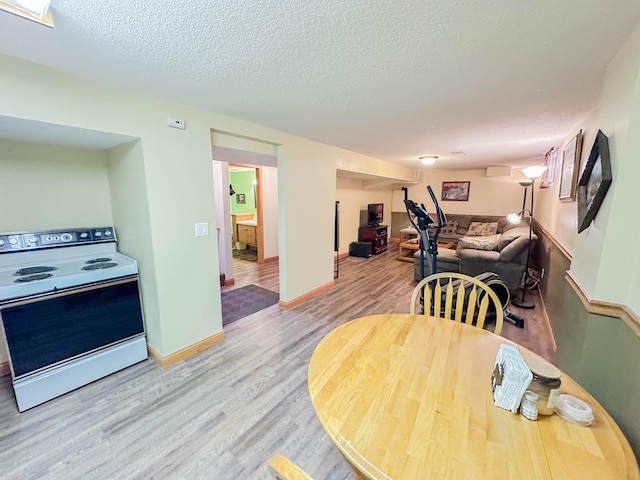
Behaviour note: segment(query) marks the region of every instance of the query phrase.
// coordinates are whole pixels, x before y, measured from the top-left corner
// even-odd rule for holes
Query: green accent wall
[[[638,459],[640,459],[640,415],[638,415],[638,399],[640,399],[640,382],[638,374],[638,366],[640,366],[640,341],[637,334],[622,320],[593,314],[588,314],[583,346],[583,358],[579,378],[579,382],[600,402],[616,421],[628,439]]]
[[[253,184],[253,180],[255,179],[255,170],[250,171],[230,172],[230,183],[233,187],[235,194],[231,198],[230,206],[231,208],[231,214],[252,213],[257,215]],[[245,197],[245,204],[238,204],[238,194],[243,194]]]
[[[539,239],[535,253],[536,263],[546,271],[541,287],[547,313],[557,345],[554,363],[587,390],[612,416],[627,438],[637,458],[640,459],[640,416],[637,411],[640,394],[640,377],[637,372],[640,366],[640,336],[621,319],[589,313],[565,276],[571,262],[544,232],[536,229]]]

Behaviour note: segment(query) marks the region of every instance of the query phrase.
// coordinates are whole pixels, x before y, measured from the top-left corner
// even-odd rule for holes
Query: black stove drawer
[[[0,309],[4,331],[8,346],[13,377],[17,378],[96,350],[140,334],[144,332],[142,311],[137,277],[69,289],[53,294],[30,298],[4,305]]]

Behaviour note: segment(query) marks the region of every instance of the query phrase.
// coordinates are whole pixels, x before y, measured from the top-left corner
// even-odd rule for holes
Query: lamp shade
[[[546,171],[548,167],[546,166],[528,166],[530,167],[525,167],[520,169],[526,177],[533,181],[539,177]]]
[[[516,225],[520,223],[522,218],[522,213],[511,213],[506,216],[507,221],[511,224],[512,224]]]

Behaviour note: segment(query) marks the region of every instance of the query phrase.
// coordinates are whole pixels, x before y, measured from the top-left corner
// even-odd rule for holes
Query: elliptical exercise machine
[[[413,227],[419,234],[420,270],[424,276],[425,258],[425,254],[429,254],[430,272],[436,273],[437,256],[438,254],[437,239],[442,228],[447,222],[445,214],[440,208],[431,186],[427,186],[427,190],[435,206],[437,223],[433,219],[428,213],[423,203],[419,205],[408,198],[408,191],[407,187],[403,187],[404,195],[404,202],[410,222]],[[420,298],[420,302],[424,313],[424,291],[421,291]],[[433,309],[433,305],[430,306],[430,315],[434,314]],[[434,230],[432,235],[427,234],[429,230]],[[432,283],[429,287],[433,292],[434,286]]]
[[[431,272],[436,273],[437,258],[438,252],[437,240],[441,230],[447,223],[446,216],[440,207],[436,197],[430,185],[426,187],[435,208],[436,222],[428,213],[423,203],[419,205],[408,198],[408,188],[403,186],[404,196],[404,203],[411,225],[419,233],[420,267],[420,271],[424,276],[425,258],[427,254]],[[492,272],[485,272],[474,277],[490,287],[499,298],[503,308],[504,318],[513,321],[516,327],[524,329],[524,319],[506,309],[510,302],[510,292],[505,283],[501,281],[498,275]],[[470,282],[465,282],[465,302],[467,301],[473,287]],[[420,296],[420,302],[424,313],[424,290]],[[432,303],[429,314],[434,315]],[[434,284],[429,285],[433,295]],[[456,280],[454,286],[462,280]],[[434,233],[429,236],[429,229]]]
[[[403,187],[405,197],[404,202],[411,225],[419,234],[419,246],[420,254],[421,272],[424,272],[425,252],[429,254],[430,272],[435,273],[438,252],[437,245],[437,239],[441,230],[447,223],[446,217],[444,213],[440,208],[431,186],[427,186],[427,190],[435,206],[436,212],[437,224],[427,211],[424,204],[419,205],[408,198],[408,191],[407,187]],[[433,230],[433,234],[429,235],[427,230]]]

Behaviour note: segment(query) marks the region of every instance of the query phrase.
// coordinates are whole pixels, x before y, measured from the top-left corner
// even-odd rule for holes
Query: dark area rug
[[[252,284],[247,286],[224,292],[221,293],[222,305],[222,312],[223,326],[231,323],[277,303],[279,299],[279,294]]]
[[[257,262],[257,250],[250,248],[242,250],[233,249],[232,253],[234,258],[240,259],[248,261]]]

